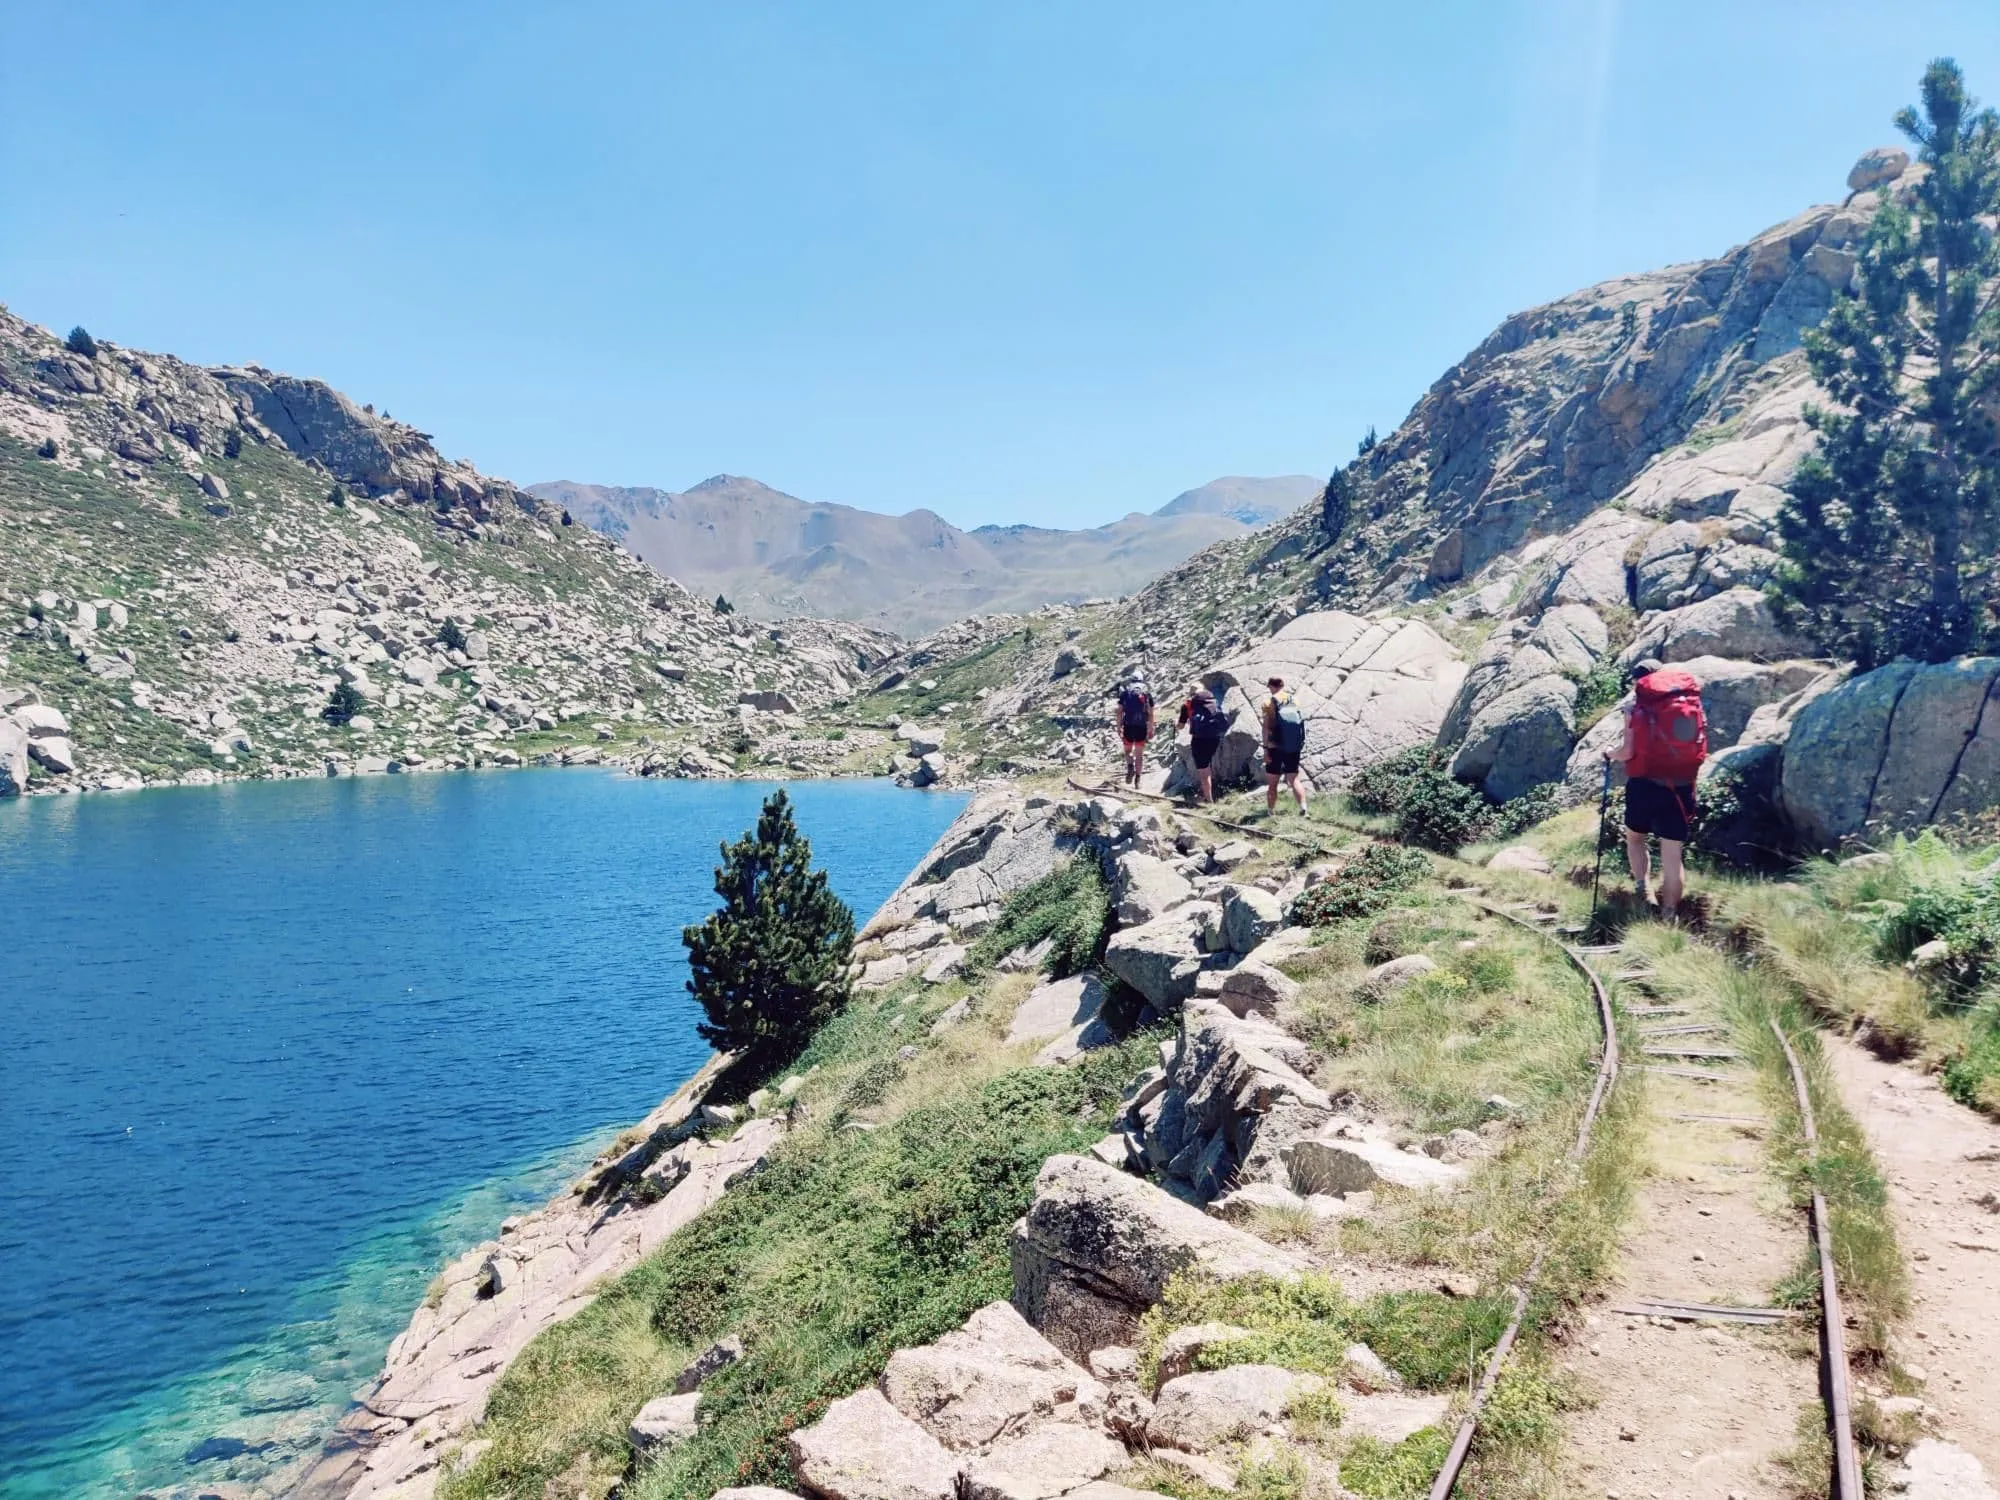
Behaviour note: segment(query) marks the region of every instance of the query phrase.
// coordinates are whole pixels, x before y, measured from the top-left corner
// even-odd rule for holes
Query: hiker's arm
[[[1627,712],[1624,716],[1624,725],[1621,740],[1617,748],[1605,751],[1605,760],[1621,763],[1629,762],[1634,752],[1632,717]]]

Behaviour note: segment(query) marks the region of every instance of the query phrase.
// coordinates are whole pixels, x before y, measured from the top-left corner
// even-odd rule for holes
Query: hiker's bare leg
[[[1659,888],[1660,909],[1663,915],[1670,916],[1675,913],[1682,897],[1684,885],[1683,843],[1662,838],[1661,843],[1661,876]]]
[[[1212,769],[1204,767],[1199,769],[1197,773],[1200,801],[1213,805],[1214,797],[1212,779]]]
[[[1277,800],[1277,793],[1280,777],[1275,773],[1267,773],[1267,812],[1274,814]]]
[[[1647,835],[1628,828],[1625,833],[1628,860],[1635,886],[1641,901],[1646,900],[1650,879],[1650,860]]]
[[[1293,773],[1286,778],[1298,808],[1302,814],[1306,809],[1307,803],[1306,795],[1300,784],[1297,772]]]

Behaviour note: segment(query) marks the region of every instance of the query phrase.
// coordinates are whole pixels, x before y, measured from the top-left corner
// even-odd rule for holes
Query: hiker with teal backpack
[[[1647,903],[1650,880],[1649,835],[1660,839],[1659,910],[1664,919],[1675,918],[1684,890],[1683,849],[1691,834],[1696,804],[1695,780],[1707,755],[1706,724],[1699,683],[1689,672],[1668,669],[1650,657],[1632,668],[1633,702],[1626,711],[1623,741],[1605,759],[1624,763],[1627,773],[1624,820],[1628,859],[1640,903]]]
[[[1117,716],[1120,737],[1125,756],[1125,775],[1127,783],[1136,789],[1142,777],[1145,748],[1154,728],[1154,704],[1142,676],[1135,671],[1119,691]]]
[[[1282,779],[1292,792],[1301,814],[1307,809],[1307,796],[1299,781],[1300,763],[1305,741],[1306,724],[1302,713],[1281,678],[1273,676],[1266,681],[1270,694],[1262,708],[1263,748],[1267,787],[1267,812],[1275,814],[1279,784]]]

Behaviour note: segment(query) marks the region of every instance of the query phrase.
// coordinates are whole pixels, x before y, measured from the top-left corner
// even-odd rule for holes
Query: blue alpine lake
[[[502,1217],[547,1197],[617,1130],[643,1116],[702,1061],[679,932],[711,909],[717,847],[752,825],[771,783],[649,781],[603,771],[535,771],[236,784],[0,803],[0,1494],[12,1499],[136,1494],[231,1478],[248,1488],[315,1446],[380,1361],[444,1260],[495,1232]],[[872,782],[789,783],[800,827],[859,923],[892,891],[965,800]]]

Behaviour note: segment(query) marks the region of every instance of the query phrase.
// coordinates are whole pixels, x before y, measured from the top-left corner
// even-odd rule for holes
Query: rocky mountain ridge
[[[314,382],[251,367],[213,369],[103,343],[82,350],[0,310],[0,591],[11,624],[0,642],[0,793],[226,777],[517,763],[542,756],[577,762],[643,750],[655,738],[731,740],[762,713],[823,705],[862,686],[894,642],[864,626],[804,621],[762,627],[722,614],[586,528],[562,525],[560,508],[438,454],[426,435]],[[361,700],[349,723],[323,718],[333,689],[345,682]]]
[[[1318,493],[1320,480],[1307,476],[1219,479],[1178,496],[1150,515],[1136,513],[1102,527],[1073,531],[1031,526],[986,526],[964,531],[924,508],[893,517],[844,505],[811,503],[739,476],[718,475],[681,493],[560,481],[529,486],[531,493],[563,505],[577,519],[615,538],[699,595],[725,594],[740,610],[757,617],[801,615],[858,620],[905,634],[934,630],[971,614],[1031,609],[1046,603],[1123,595],[1216,540],[1245,535]]]
[[[1111,696],[1125,673],[1142,668],[1167,705],[1196,679],[1214,689],[1236,721],[1221,764],[1232,774],[1255,769],[1254,700],[1271,672],[1305,686],[1321,785],[1343,786],[1360,762],[1344,752],[1362,721],[1377,748],[1432,741],[1449,753],[1451,770],[1498,802],[1551,783],[1573,798],[1592,795],[1626,666],[1648,655],[1693,668],[1712,700],[1713,774],[1729,774],[1766,813],[1751,817],[1738,847],[1812,846],[1924,822],[1935,808],[1971,817],[2000,798],[1990,743],[2000,743],[2000,713],[1986,713],[1995,674],[1979,663],[1899,671],[1887,693],[1858,688],[1831,701],[1869,707],[1871,733],[1812,735],[1850,759],[1830,800],[1803,789],[1835,769],[1821,751],[1787,780],[1779,766],[1793,717],[1842,682],[1846,669],[1785,628],[1762,593],[1779,561],[1776,527],[1785,484],[1814,440],[1803,411],[1817,396],[1799,342],[1853,280],[1873,209],[1921,179],[1904,152],[1883,149],[1861,158],[1842,203],[1812,208],[1713,259],[1614,280],[1513,316],[1433,385],[1398,428],[1336,473],[1323,498],[1255,536],[1217,544],[1125,601],[964,623],[908,647],[861,711],[911,717],[951,763],[1061,764],[1112,759]],[[1358,638],[1364,624],[1387,633],[1419,624],[1435,638],[1421,673],[1453,675],[1449,694],[1372,696],[1356,718],[1368,663],[1322,644]],[[1895,710],[1911,686],[1940,710],[1925,720]],[[917,672],[938,684],[934,695],[911,693]],[[939,697],[956,705],[942,721],[931,707]]]

